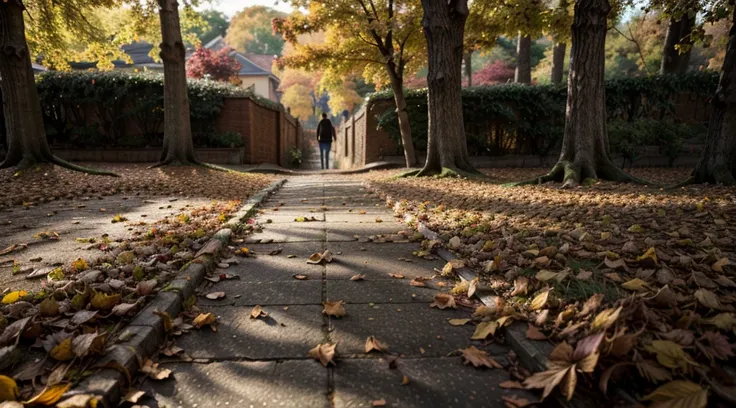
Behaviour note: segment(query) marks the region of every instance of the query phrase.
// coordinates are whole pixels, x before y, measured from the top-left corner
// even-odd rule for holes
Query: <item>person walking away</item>
[[[334,128],[326,113],[322,113],[322,119],[319,123],[317,129],[317,135],[320,148],[321,169],[329,169],[329,156],[331,149],[332,141],[336,139],[336,133]]]

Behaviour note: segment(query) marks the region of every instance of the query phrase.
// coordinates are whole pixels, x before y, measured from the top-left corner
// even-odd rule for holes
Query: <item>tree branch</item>
[[[622,37],[629,41],[634,43],[637,49],[643,68],[649,76],[651,73],[646,65],[646,62],[642,50],[640,43],[636,40],[631,29],[630,23],[626,25],[628,29],[630,37],[628,37],[615,26],[613,26],[614,30],[618,32]]]

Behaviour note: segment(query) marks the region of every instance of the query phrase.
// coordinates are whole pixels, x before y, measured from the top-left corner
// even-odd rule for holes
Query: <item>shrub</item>
[[[158,147],[162,145],[163,103],[163,75],[158,73],[131,73],[115,71],[111,72],[47,72],[38,77],[37,86],[47,129],[55,144],[69,144],[81,147]],[[226,97],[248,97],[258,104],[272,110],[282,110],[282,105],[256,95],[252,91],[221,82],[209,80],[191,80],[187,82],[194,144],[199,147],[209,147],[211,142],[221,144],[235,142],[234,136],[225,142],[215,135],[212,124],[219,114]],[[96,129],[102,135],[86,144],[91,135],[90,127]],[[132,121],[140,131],[131,131],[122,125]],[[143,133],[140,137],[132,134]]]
[[[470,153],[487,155],[526,154],[547,155],[559,146],[563,137],[567,88],[563,85],[535,85],[503,84],[462,89],[464,118]],[[640,78],[619,78],[606,81],[606,106],[610,132],[610,142],[616,152],[630,158],[636,156],[635,147],[647,143],[658,145],[661,151],[673,161],[680,153],[683,141],[697,135],[701,128],[675,124],[675,98],[682,94],[696,95],[705,99],[712,96],[717,86],[718,74],[711,72],[696,72],[682,75],[665,75]],[[406,90],[407,109],[412,130],[412,138],[417,150],[427,150],[427,89]],[[390,91],[382,91],[370,95],[371,113],[377,117],[378,128],[387,132],[391,138],[400,141],[398,122]],[[621,122],[634,122],[645,119],[650,121],[624,126]],[[627,131],[635,131],[637,135],[628,134]]]

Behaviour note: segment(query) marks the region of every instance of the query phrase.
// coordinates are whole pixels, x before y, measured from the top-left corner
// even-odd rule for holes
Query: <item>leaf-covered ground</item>
[[[53,405],[69,387],[83,379],[99,354],[120,336],[127,321],[145,306],[197,252],[239,206],[241,202],[273,181],[269,176],[219,172],[198,167],[177,167],[149,170],[142,165],[106,166],[123,176],[119,178],[90,176],[50,167],[43,167],[19,174],[6,170],[0,171],[0,200],[5,207],[0,213],[4,244],[0,250],[0,280],[2,284],[0,316],[0,401],[21,401],[25,404]],[[163,375],[159,368],[150,366],[151,375]]]
[[[495,169],[486,171],[493,183],[455,179],[391,179],[398,172],[374,172],[362,177],[400,213],[409,215],[440,234],[440,243],[457,253],[465,264],[479,273],[481,286],[487,286],[498,295],[492,316],[485,319],[489,334],[512,321],[529,321],[528,339],[551,339],[557,346],[549,357],[548,370],[531,376],[522,383],[529,388],[542,388],[544,398],[557,388],[570,399],[578,384],[605,392],[615,383],[644,403],[665,406],[699,407],[707,404],[729,406],[736,404],[735,373],[731,365],[736,331],[734,267],[734,225],[736,209],[734,188],[700,185],[673,190],[606,182],[564,191],[555,184],[507,188],[499,183],[529,178],[542,173],[542,169]],[[690,169],[637,169],[634,174],[668,186],[686,177]]]
[[[0,169],[0,209],[18,205],[30,205],[50,201],[88,197],[106,196],[120,193],[125,194],[140,194],[152,196],[176,196],[199,197],[222,200],[238,200],[266,186],[273,180],[272,176],[256,174],[227,173],[196,166],[171,166],[148,170],[148,164],[107,164],[93,163],[87,165],[92,168],[113,171],[121,177],[93,176],[52,166],[41,166],[21,172],[10,169]]]

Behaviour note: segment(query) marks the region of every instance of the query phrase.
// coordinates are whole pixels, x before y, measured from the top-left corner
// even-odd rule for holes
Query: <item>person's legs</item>
[[[319,143],[320,157],[321,169],[325,170],[325,143],[321,142]]]
[[[329,157],[331,149],[331,143],[326,143],[325,146],[325,169],[330,169],[329,164]]]

